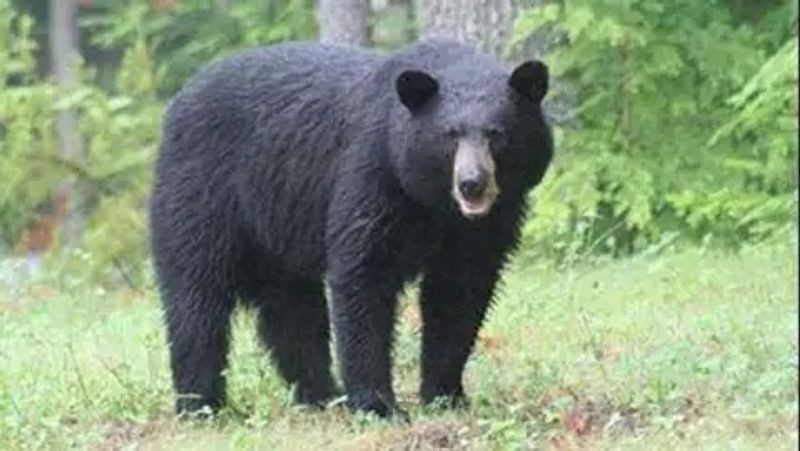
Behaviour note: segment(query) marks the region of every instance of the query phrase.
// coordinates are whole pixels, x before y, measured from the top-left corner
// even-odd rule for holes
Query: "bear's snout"
[[[465,139],[459,139],[453,165],[453,183],[452,192],[462,214],[469,219],[474,219],[488,214],[499,192],[495,178],[495,163],[489,148],[488,141],[484,139]]]

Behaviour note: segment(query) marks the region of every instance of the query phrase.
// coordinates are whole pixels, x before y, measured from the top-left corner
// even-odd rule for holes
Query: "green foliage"
[[[0,0],[0,17],[4,17],[0,35],[0,77],[0,177],[4,181],[0,195],[0,224],[6,248],[11,247],[24,228],[36,219],[33,207],[51,201],[58,183],[69,177],[76,177],[80,180],[89,217],[83,243],[92,256],[91,264],[76,257],[57,263],[81,266],[81,274],[99,280],[106,280],[122,271],[130,284],[138,280],[146,255],[144,203],[149,187],[152,160],[155,153],[162,105],[155,95],[156,86],[150,48],[144,41],[134,42],[124,53],[114,95],[93,85],[91,70],[83,70],[83,80],[71,89],[62,89],[36,77],[32,53],[35,49],[30,36],[31,19],[11,12],[7,0]],[[54,129],[55,116],[62,110],[71,110],[77,116],[86,151],[83,160],[70,160],[59,154]]]
[[[597,0],[567,0],[530,11],[519,18],[515,28],[516,41],[543,27],[564,37],[566,42],[546,56],[562,89],[574,90],[579,102],[573,113],[579,127],[558,132],[558,163],[536,195],[536,218],[525,229],[539,249],[561,257],[594,251],[629,252],[662,240],[671,233],[695,241],[707,240],[728,246],[763,238],[792,220],[796,199],[797,113],[793,100],[797,94],[797,11],[794,2],[780,1],[759,21],[738,23],[727,1]]]
[[[9,0],[0,0],[0,181],[0,249],[9,248],[31,217],[31,213],[35,206],[47,198],[56,183],[56,178],[45,161],[54,157],[55,144],[54,127],[54,115],[49,111],[56,94],[55,87],[46,83],[35,84],[35,45],[31,37],[33,23],[31,19],[12,10]],[[29,183],[34,179],[41,183]]]
[[[79,116],[82,135],[86,137],[87,159],[77,163],[79,173],[88,187],[90,214],[84,237],[84,248],[89,251],[90,260],[77,259],[69,262],[85,267],[80,273],[100,281],[108,281],[110,277],[125,277],[128,284],[139,284],[146,268],[148,253],[145,208],[151,182],[152,165],[157,146],[163,105],[155,95],[156,86],[150,47],[140,40],[126,50],[118,75],[116,93],[112,95],[91,84],[85,84],[60,101],[59,107],[70,108]]]
[[[159,75],[159,93],[168,94],[175,92],[185,80],[201,66],[225,54],[239,49],[294,39],[312,38],[316,30],[313,6],[313,0],[250,0],[227,2],[204,0],[179,1],[173,9],[165,11],[153,7],[150,2],[134,2],[119,0],[107,0],[100,5],[100,9],[82,22],[95,44],[108,48],[125,48],[139,41],[155,42],[153,53]]]

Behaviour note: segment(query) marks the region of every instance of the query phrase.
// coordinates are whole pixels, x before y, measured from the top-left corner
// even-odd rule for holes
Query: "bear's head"
[[[552,157],[552,138],[542,111],[542,101],[548,90],[548,68],[541,61],[527,61],[508,71],[482,58],[478,61],[467,59],[457,64],[447,64],[425,70],[401,69],[394,80],[396,103],[393,125],[392,151],[395,169],[407,195],[428,207],[458,212],[467,219],[477,219],[489,214],[502,196],[520,198],[541,180]]]

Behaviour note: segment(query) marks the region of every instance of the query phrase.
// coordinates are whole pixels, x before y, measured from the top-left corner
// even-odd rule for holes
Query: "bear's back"
[[[252,247],[273,258],[283,258],[289,267],[317,273],[321,268],[325,217],[333,184],[343,119],[341,97],[346,95],[349,86],[366,77],[383,59],[375,53],[354,48],[308,43],[290,43],[244,51],[211,64],[192,77],[172,100],[165,115],[152,208],[157,215],[175,217],[179,223],[188,219],[179,217],[190,206],[210,221],[221,221],[220,230],[236,230],[250,237]]]
[[[252,49],[222,59],[203,68],[190,78],[170,102],[164,119],[164,133],[166,138],[195,136],[199,139],[207,139],[206,133],[211,127],[219,132],[234,131],[237,136],[254,132],[277,115],[299,123],[312,118],[290,117],[305,110],[308,103],[314,104],[316,110],[336,108],[349,86],[368,75],[381,60],[380,56],[365,50],[348,47],[299,42]],[[185,146],[170,146],[170,151]],[[186,148],[199,148],[189,144]],[[197,133],[188,133],[195,128]]]

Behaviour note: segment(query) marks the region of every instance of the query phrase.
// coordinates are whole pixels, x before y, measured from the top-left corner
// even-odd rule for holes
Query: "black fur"
[[[237,298],[258,308],[260,316],[259,331],[284,379],[296,385],[298,402],[319,404],[336,392],[330,369],[329,324],[323,281],[328,283],[332,295],[330,312],[347,400],[352,407],[388,415],[395,406],[390,361],[397,293],[411,280],[422,274],[423,347],[421,397],[425,403],[439,397],[463,398],[462,372],[509,251],[516,247],[528,191],[541,180],[552,155],[551,137],[539,105],[530,95],[547,82],[524,76],[529,88],[510,83],[510,71],[470,48],[445,41],[414,44],[388,56],[350,48],[297,43],[252,50],[211,65],[192,78],[170,104],[166,115],[151,207],[152,248],[165,311],[178,412],[193,411],[207,405],[215,409],[223,404],[231,316]],[[488,217],[470,221],[461,216],[451,195],[453,135],[487,132],[496,162],[500,196]]]

